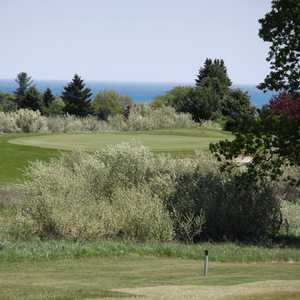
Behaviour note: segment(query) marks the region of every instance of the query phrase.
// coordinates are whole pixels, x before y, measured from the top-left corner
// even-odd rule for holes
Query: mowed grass
[[[140,299],[197,299],[223,299],[219,296],[228,296],[228,291],[236,290],[242,292],[251,290],[255,294],[258,290],[253,282],[266,281],[266,283],[257,284],[261,287],[271,286],[272,290],[277,286],[282,293],[291,291],[295,295],[300,295],[300,264],[242,264],[210,263],[209,268],[209,275],[206,279],[202,275],[202,260],[188,260],[169,258],[143,257],[132,255],[131,256],[112,258],[90,258],[31,263],[27,262],[15,264],[0,263],[0,299],[94,299],[109,298],[116,299],[122,297]],[[274,285],[271,280],[281,280]],[[260,288],[262,293],[271,291]],[[192,297],[182,297],[188,294]],[[245,295],[237,293],[235,296]]]
[[[59,153],[57,150],[43,149],[35,147],[25,146],[19,145],[15,145],[8,142],[11,139],[31,135],[19,134],[4,134],[0,136],[0,184],[7,183],[16,183],[22,179],[22,175],[23,171],[26,167],[30,161],[37,160],[47,160],[51,157],[55,156]]]
[[[22,174],[24,169],[30,161],[39,160],[47,160],[52,157],[57,155],[62,150],[67,150],[80,149],[90,151],[98,150],[108,145],[117,144],[123,142],[137,141],[147,146],[153,151],[157,153],[170,153],[176,155],[192,155],[195,150],[207,151],[210,144],[226,138],[232,138],[232,134],[220,130],[201,128],[194,128],[192,129],[158,130],[143,132],[124,132],[85,134],[40,135],[28,134],[6,134],[0,135],[0,184],[9,183],[15,183],[22,180]]]
[[[90,151],[95,151],[101,149],[107,145],[112,145],[124,142],[129,142],[136,141],[148,147],[154,152],[161,152],[177,154],[191,154],[198,150],[208,150],[210,143],[215,143],[221,139],[230,138],[230,134],[220,130],[202,129],[196,129],[159,130],[157,130],[146,132],[132,132],[80,134],[66,134],[39,136],[26,137],[10,140],[10,143],[21,145],[26,145],[45,148],[67,150],[80,149]]]

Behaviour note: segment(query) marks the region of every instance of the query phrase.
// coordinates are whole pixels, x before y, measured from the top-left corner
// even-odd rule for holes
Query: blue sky
[[[271,0],[67,0],[0,0],[0,78],[14,78],[19,71],[26,71],[35,79],[70,79],[74,73],[78,73],[88,80],[113,81],[192,82],[206,57],[224,58],[229,74],[235,84],[244,83],[256,84],[262,80],[268,71],[268,65],[265,59],[269,46],[258,37],[259,24],[257,20],[269,10]]]

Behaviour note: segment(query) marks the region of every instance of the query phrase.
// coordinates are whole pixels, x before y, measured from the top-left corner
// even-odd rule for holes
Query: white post
[[[205,250],[204,265],[204,276],[206,277],[208,274],[208,250]]]

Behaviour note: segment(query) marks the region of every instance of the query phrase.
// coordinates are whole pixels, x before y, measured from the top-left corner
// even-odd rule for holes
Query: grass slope
[[[214,286],[218,285],[227,286],[269,280],[286,280],[283,285],[289,290],[289,280],[297,280],[299,288],[297,292],[300,293],[300,264],[230,264],[210,263],[209,276],[205,278],[201,276],[202,260],[187,260],[167,258],[141,257],[135,255],[118,258],[95,258],[72,260],[62,260],[51,262],[4,264],[0,264],[0,299],[85,299],[116,298],[128,295],[142,295],[134,288],[143,287],[159,286],[158,293],[163,292],[162,286],[183,287],[187,285],[200,286]],[[165,294],[163,298],[155,299],[174,299],[174,294]],[[190,286],[188,292],[194,289]],[[291,281],[292,286],[296,284]],[[196,299],[207,299],[200,297]]]
[[[57,155],[58,151],[56,150],[43,149],[35,147],[25,146],[19,145],[15,145],[8,143],[9,140],[15,138],[26,136],[30,136],[31,135],[19,134],[6,134],[4,135],[0,135],[0,184],[7,183],[16,182],[22,178],[22,172],[27,165],[29,161],[35,160],[37,159],[42,160],[46,160],[53,156]]]

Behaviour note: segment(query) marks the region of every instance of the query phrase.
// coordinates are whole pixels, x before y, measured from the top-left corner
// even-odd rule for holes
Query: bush
[[[171,107],[163,107],[155,109],[148,105],[134,107],[130,112],[128,120],[128,130],[148,130],[168,128],[189,128],[195,126],[195,124],[189,114],[180,113],[176,113],[175,108]]]
[[[163,192],[167,190],[169,180],[169,176],[160,171],[160,166],[164,164],[158,160],[146,149],[142,146],[123,144],[119,146],[107,148],[94,154],[74,153],[69,156],[65,155],[48,163],[37,162],[32,164],[27,173],[28,180],[25,186],[26,195],[22,214],[19,219],[22,228],[33,228],[34,234],[42,238],[61,238],[73,240],[94,240],[117,237],[139,240],[167,240],[171,239],[172,226],[162,200]]]
[[[200,217],[205,218],[205,224],[201,227],[202,235],[198,234],[193,239],[197,241],[201,238],[217,240],[262,241],[274,237],[279,231],[282,220],[279,201],[275,196],[272,187],[266,183],[253,181],[244,174],[236,174],[226,178],[222,175],[216,172],[210,171],[204,174],[203,170],[196,169],[178,177],[175,190],[169,199],[169,209],[174,210],[181,216],[185,216],[191,214],[195,217]],[[175,233],[180,236],[180,232]]]
[[[32,234],[44,238],[62,238],[70,240],[94,240],[120,238],[142,241],[153,240],[165,241],[174,238],[181,241],[194,242],[205,239],[222,240],[261,241],[274,237],[280,229],[281,219],[279,200],[275,197],[273,187],[266,183],[253,181],[243,173],[225,176],[219,173],[217,162],[207,155],[200,155],[195,158],[175,159],[164,156],[155,156],[142,145],[125,143],[115,146],[109,146],[102,150],[92,154],[77,152],[66,154],[49,162],[33,162],[27,172],[27,181],[24,186],[25,196],[22,212],[18,220],[24,238]]]
[[[10,113],[5,113],[0,111],[0,133],[6,133],[19,132],[20,130],[17,125],[16,123],[16,119],[14,118],[14,114]]]
[[[34,111],[23,109],[21,109],[15,112],[4,113],[0,112],[0,132],[19,132],[32,133],[44,131],[47,131],[47,127],[46,118],[42,116],[39,111]]]
[[[138,106],[133,109],[127,121],[123,116],[119,114],[109,117],[107,121],[102,121],[92,116],[82,118],[68,115],[60,116],[53,116],[45,117],[38,111],[34,111],[23,109],[13,112],[6,113],[4,112],[0,112],[0,132],[8,133],[11,132],[18,132],[33,133],[37,132],[54,133],[65,133],[88,132],[99,132],[115,130],[144,130],[170,128],[176,128],[193,127],[195,124],[188,114],[178,113],[177,114],[173,108],[166,108],[166,107],[155,110],[148,106]],[[55,103],[56,99],[52,104]]]

